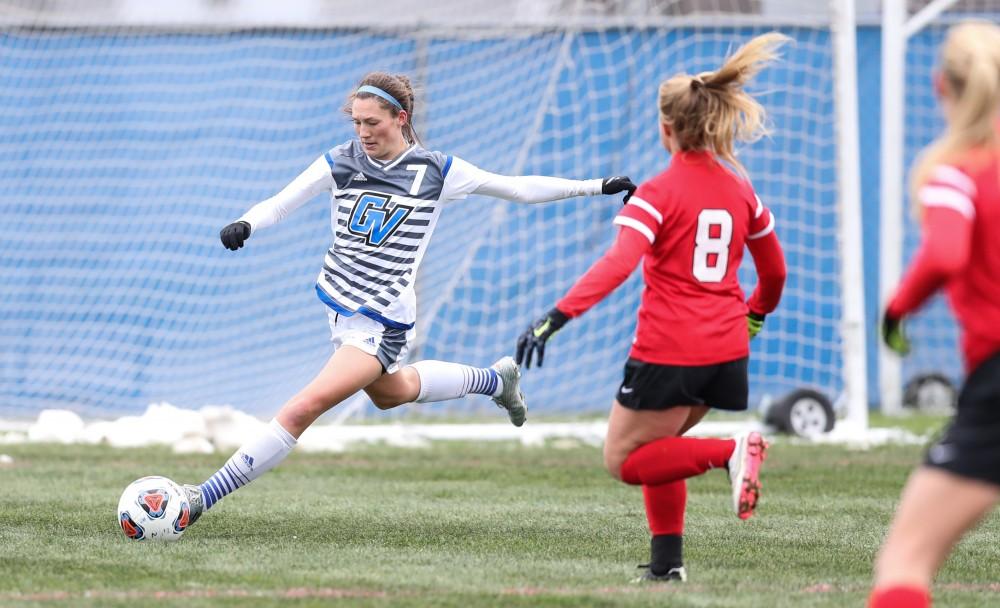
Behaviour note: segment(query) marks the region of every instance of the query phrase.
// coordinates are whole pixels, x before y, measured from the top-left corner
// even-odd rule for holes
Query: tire
[[[958,392],[953,383],[944,375],[937,373],[928,373],[915,376],[904,386],[903,406],[917,412],[935,414],[953,414],[957,406]]]
[[[835,426],[835,414],[830,400],[820,392],[810,389],[798,389],[793,391],[772,406],[768,411],[765,417],[765,422],[773,426],[780,432],[806,438],[829,432]]]

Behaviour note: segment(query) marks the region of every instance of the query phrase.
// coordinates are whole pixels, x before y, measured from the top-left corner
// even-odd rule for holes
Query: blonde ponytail
[[[782,34],[773,32],[754,38],[732,54],[718,70],[692,76],[685,74],[675,76],[661,83],[659,93],[660,120],[670,125],[681,150],[710,150],[726,161],[744,176],[747,172],[735,157],[734,141],[753,142],[767,134],[765,109],[742,88],[766,66],[778,58],[778,49],[792,39]]]

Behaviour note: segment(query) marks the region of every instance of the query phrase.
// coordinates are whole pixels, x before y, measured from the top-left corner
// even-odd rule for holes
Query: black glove
[[[250,224],[244,221],[239,221],[230,224],[223,228],[220,233],[220,238],[224,246],[228,249],[234,251],[242,247],[246,239],[250,237],[251,229]]]
[[[517,339],[516,360],[519,366],[523,360],[526,369],[530,369],[533,353],[537,351],[537,363],[539,368],[543,364],[545,344],[548,339],[562,328],[568,322],[569,317],[555,307],[534,323]]]
[[[636,190],[637,187],[628,176],[613,176],[602,179],[602,194],[607,195],[619,193],[627,191],[622,203],[627,203]]]
[[[887,313],[883,315],[881,326],[881,335],[884,342],[889,348],[901,356],[907,355],[911,349],[911,344],[903,329],[902,319],[890,317]]]
[[[749,336],[751,340],[755,338],[763,328],[766,315],[758,313],[749,312],[747,316],[747,320]]]

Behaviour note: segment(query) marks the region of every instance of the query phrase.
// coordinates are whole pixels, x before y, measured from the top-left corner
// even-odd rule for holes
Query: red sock
[[[643,485],[643,492],[647,518],[652,536],[665,535],[683,535],[684,527],[684,519],[687,494],[685,480],[678,481],[657,485]]]
[[[869,598],[868,608],[930,608],[931,600],[928,590],[922,587],[903,585],[898,585],[873,590]]]
[[[699,475],[712,468],[725,467],[735,448],[735,439],[720,439],[677,437],[664,437],[641,446],[628,455],[621,468],[621,475],[624,482],[635,485],[659,485]]]

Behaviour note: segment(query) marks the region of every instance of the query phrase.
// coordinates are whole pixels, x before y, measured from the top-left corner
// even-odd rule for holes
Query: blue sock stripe
[[[212,491],[210,487],[206,482],[201,485],[200,488],[202,492],[205,503],[205,509],[210,508],[217,500]]]
[[[463,394],[481,394],[491,396],[495,393],[499,384],[499,376],[495,369],[489,368],[474,368],[463,365]]]
[[[225,474],[220,470],[213,477],[220,486],[223,486],[227,494],[232,492],[234,488],[232,486],[229,482]]]
[[[238,469],[234,469],[229,463],[225,463],[224,467],[236,483],[236,487],[241,487],[246,484],[250,482],[250,479],[243,474]]]
[[[230,466],[227,464],[223,467],[222,471],[225,476],[234,490],[239,488],[246,484],[240,478],[234,474]]]
[[[213,475],[208,481],[212,486],[215,491],[217,496],[217,500],[225,496],[227,493],[223,491],[221,485],[217,483]]]
[[[214,490],[207,481],[200,486],[202,487],[204,496],[210,497],[213,502],[217,500],[218,498]]]
[[[205,509],[209,508],[224,497],[247,484],[250,480],[237,465],[231,462],[226,462],[223,467],[208,479],[200,486],[205,500]]]
[[[488,393],[486,394],[492,395],[496,392],[498,384],[499,375],[495,370],[489,369],[490,382],[488,386]]]

